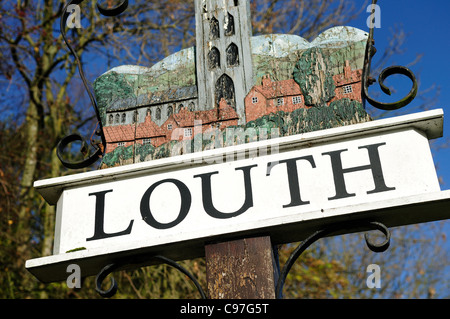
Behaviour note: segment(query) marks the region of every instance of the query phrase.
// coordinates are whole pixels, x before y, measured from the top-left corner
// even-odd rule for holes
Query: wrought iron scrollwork
[[[287,276],[292,267],[303,252],[319,239],[326,237],[340,230],[350,228],[368,227],[376,230],[380,230],[385,236],[385,240],[379,244],[372,241],[366,232],[365,236],[365,240],[369,249],[377,253],[386,251],[388,249],[390,242],[390,233],[388,229],[384,224],[377,222],[362,222],[362,223],[351,225],[345,225],[339,224],[327,227],[316,231],[306,239],[299,244],[289,257],[282,269],[279,276],[276,287],[276,299],[282,298],[282,290]]]
[[[109,277],[111,278],[111,282],[109,288],[105,290],[102,289],[102,284],[106,277],[118,269],[120,265],[116,263],[111,263],[113,264],[109,264],[102,269],[97,275],[95,281],[96,286],[96,290],[99,294],[101,296],[105,298],[109,298],[115,295],[118,289],[118,285],[116,279],[115,281],[114,277]]]
[[[344,229],[358,229],[362,227],[380,231],[384,234],[385,238],[382,243],[377,243],[371,240],[367,233],[365,235],[365,240],[368,248],[374,252],[379,253],[387,250],[390,243],[390,231],[384,224],[377,222],[361,222],[356,224],[337,224],[316,231],[310,236],[299,244],[287,260],[280,273],[276,287],[276,298],[282,298],[282,290],[287,276],[292,267],[303,252],[318,240]],[[160,255],[150,257],[142,256],[134,257],[131,259],[123,259],[107,265],[99,272],[95,279],[96,289],[100,296],[105,298],[109,298],[115,295],[118,289],[117,281],[112,277],[108,289],[102,289],[102,284],[107,277],[115,271],[123,268],[128,265],[137,264],[141,264],[152,259],[156,259],[163,263],[173,267],[187,276],[195,285],[202,299],[207,299],[206,294],[198,281],[189,271],[173,260]]]
[[[376,80],[370,76],[371,65],[371,61],[376,52],[374,45],[374,22],[372,19],[372,24],[370,27],[369,38],[366,46],[365,59],[362,77],[362,95],[364,99],[376,108],[389,111],[401,108],[407,105],[416,97],[418,90],[418,84],[414,73],[408,68],[401,66],[392,66],[385,69],[380,73],[378,81],[381,89],[386,95],[391,95],[391,91],[384,83],[389,76],[396,74],[407,76],[412,82],[412,87],[409,93],[399,101],[388,103],[381,102],[376,100],[369,95],[368,89]],[[377,4],[377,0],[372,0],[372,10],[375,10],[375,5]]]
[[[81,62],[76,52],[67,39],[65,30],[67,20],[69,16],[68,8],[73,5],[80,5],[84,0],[69,0],[63,8],[63,13],[60,20],[60,31],[64,41],[74,58],[77,64],[80,76],[95,112],[98,122],[97,127],[93,134],[99,136],[101,140],[94,140],[91,136],[90,140],[90,144],[94,151],[90,150],[88,144],[82,136],[78,134],[71,134],[61,139],[57,146],[57,155],[62,164],[66,167],[72,169],[84,168],[89,166],[96,162],[103,154],[106,147],[106,140],[103,131],[100,114],[98,108],[95,98],[89,87],[84,73],[82,67]],[[80,151],[83,155],[83,159],[78,161],[70,161],[65,159],[63,155],[65,150],[70,143],[77,142],[81,142],[81,147]],[[128,0],[122,0],[118,5],[106,8],[97,3],[97,7],[100,13],[105,16],[115,16],[120,14],[125,11],[128,5]]]
[[[156,255],[149,258],[144,256],[136,257],[131,261],[127,259],[110,264],[106,266],[100,271],[96,277],[96,290],[102,297],[107,298],[114,296],[118,289],[118,285],[116,280],[111,276],[111,282],[109,288],[105,290],[102,289],[102,284],[106,277],[118,269],[130,264],[139,264],[150,259],[156,259],[165,264],[171,266],[181,272],[189,278],[194,284],[199,292],[202,299],[206,299],[207,298],[205,293],[199,282],[197,280],[188,270],[173,260],[160,255]]]
[[[384,234],[385,238],[383,242],[378,244],[374,242],[369,238],[368,233],[365,233],[365,238],[366,244],[370,250],[374,252],[379,253],[386,251],[389,247],[390,243],[390,232],[388,228],[383,224],[378,222],[371,222],[370,225],[375,229],[380,231]]]

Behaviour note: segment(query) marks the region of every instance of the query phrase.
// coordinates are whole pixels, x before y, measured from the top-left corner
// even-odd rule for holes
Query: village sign
[[[449,218],[450,191],[441,191],[428,141],[443,135],[443,111],[437,110],[373,121],[364,109],[364,100],[381,109],[390,110],[406,106],[417,94],[417,84],[411,70],[401,67],[386,68],[380,75],[379,82],[385,92],[384,79],[393,74],[403,74],[412,80],[413,86],[408,96],[396,103],[379,103],[369,96],[368,87],[373,81],[369,76],[373,45],[373,27],[370,33],[348,27],[338,27],[325,31],[311,43],[297,36],[283,35],[251,36],[249,0],[196,0],[197,46],[177,52],[150,68],[125,66],[111,69],[94,82],[95,98],[91,96],[99,122],[95,151],[81,161],[72,162],[63,155],[66,145],[83,138],[75,134],[64,138],[58,146],[58,155],[65,166],[71,168],[86,167],[101,158],[102,169],[35,182],[35,189],[57,210],[53,255],[28,260],[25,267],[44,283],[67,279],[67,267],[74,263],[81,267],[83,276],[97,275],[106,266],[126,261],[132,267],[162,261],[135,257],[163,255],[165,259],[180,260],[204,256],[204,246],[210,243],[266,234],[274,245],[304,240],[318,229],[339,225],[329,235],[368,230],[373,222],[382,223],[384,228]],[[127,2],[123,0],[113,13],[117,14],[125,8]],[[63,32],[66,14],[61,23]]]

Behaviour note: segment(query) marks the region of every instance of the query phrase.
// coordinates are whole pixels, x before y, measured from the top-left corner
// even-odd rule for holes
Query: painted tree
[[[305,104],[309,106],[323,106],[335,96],[335,86],[334,81],[329,70],[329,57],[323,54],[323,51],[319,48],[312,48],[304,52],[301,56],[293,71],[294,79],[300,86],[302,92],[303,92],[305,100]]]

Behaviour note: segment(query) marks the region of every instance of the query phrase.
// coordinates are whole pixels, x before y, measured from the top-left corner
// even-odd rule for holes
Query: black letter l
[[[126,230],[114,233],[105,233],[104,228],[104,216],[105,198],[105,194],[114,191],[112,190],[103,191],[94,193],[90,193],[89,196],[96,196],[95,220],[94,236],[86,239],[88,241],[101,239],[118,236],[130,234],[134,220],[131,220],[129,225]]]

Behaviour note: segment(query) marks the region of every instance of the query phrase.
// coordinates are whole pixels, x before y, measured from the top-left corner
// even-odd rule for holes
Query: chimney
[[[351,78],[351,67],[349,61],[350,60],[345,60],[344,74],[344,78],[349,79]]]
[[[271,85],[272,81],[271,82],[270,75],[268,74],[262,77],[262,85],[263,87],[267,87]]]
[[[224,109],[228,104],[226,100],[222,97],[219,103],[219,109]]]
[[[216,109],[216,120],[218,120],[221,116],[222,111],[228,106],[228,104],[226,100],[222,97],[219,102],[219,106]]]

